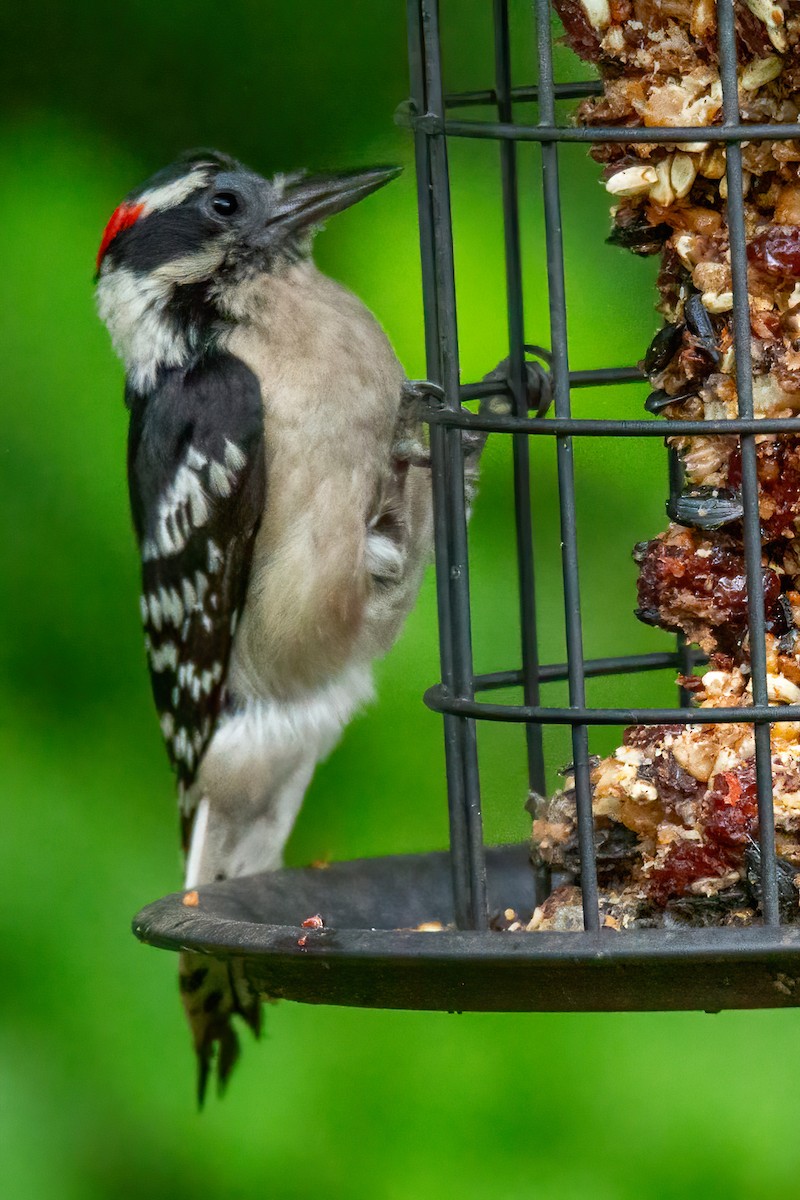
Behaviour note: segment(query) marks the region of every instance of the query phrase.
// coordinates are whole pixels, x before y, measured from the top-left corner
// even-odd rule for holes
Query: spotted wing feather
[[[253,541],[263,508],[265,489],[262,400],[257,378],[239,359],[220,352],[190,371],[165,370],[147,395],[127,393],[131,414],[128,466],[131,506],[142,559],[142,613],[153,692],[168,752],[183,795],[192,783],[225,701],[225,686],[234,630],[246,593]]]

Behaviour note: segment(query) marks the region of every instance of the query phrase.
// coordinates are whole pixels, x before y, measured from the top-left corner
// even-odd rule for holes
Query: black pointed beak
[[[274,221],[286,229],[302,229],[323,223],[328,218],[358,202],[396,178],[403,171],[400,166],[368,168],[356,171],[308,176],[302,175],[287,178]]]

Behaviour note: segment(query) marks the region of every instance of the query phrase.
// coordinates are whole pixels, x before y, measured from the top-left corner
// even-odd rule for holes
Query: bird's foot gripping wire
[[[423,405],[444,407],[445,393],[441,385],[427,380],[404,382],[400,411],[393,450],[395,461],[423,467],[430,466],[430,453],[421,436],[421,412]],[[543,417],[551,406],[553,395],[549,368],[552,354],[538,345],[526,344],[523,349],[529,357],[524,362],[525,409],[537,417]],[[497,390],[480,400],[479,414],[506,415],[523,406],[515,402],[516,387],[512,377],[511,358],[506,358],[484,377],[482,382],[498,385]],[[461,434],[467,471],[476,470],[488,435],[485,431],[466,427]],[[462,411],[467,414],[470,410],[462,405]]]
[[[429,399],[443,400],[444,394],[443,390],[439,385],[426,381],[413,381],[405,380],[402,387],[401,400],[392,449],[392,456],[396,463],[426,468],[430,466],[430,451],[422,437],[421,406]]]
[[[417,380],[404,382],[395,443],[395,457],[401,459],[406,457],[416,465],[429,465],[429,453],[420,438],[420,411],[423,405],[445,407],[445,392],[442,386],[429,380]],[[537,417],[545,416],[551,405],[553,396],[550,372],[551,354],[546,348],[527,343],[523,348],[529,357],[523,363],[524,375],[523,379],[525,410]],[[513,365],[508,356],[482,378],[482,382],[499,385],[496,392],[481,398],[478,412],[499,415],[511,413],[518,406],[514,401],[516,388],[512,377]],[[472,444],[482,445],[486,435],[480,431],[465,428],[462,432],[467,453]],[[462,405],[464,413],[471,411]]]

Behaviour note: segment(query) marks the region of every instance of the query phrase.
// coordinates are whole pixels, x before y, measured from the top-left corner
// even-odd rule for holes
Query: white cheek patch
[[[167,315],[167,308],[175,287],[206,280],[216,272],[224,260],[225,246],[218,243],[197,252],[168,261],[146,276],[122,267],[106,267],[101,274],[96,293],[98,314],[109,330],[115,351],[124,362],[134,387],[144,391],[153,385],[159,369],[184,366],[188,362],[191,347],[186,336]]]
[[[205,246],[196,252],[169,260],[147,274],[136,273],[123,266],[103,265],[97,287],[97,303],[99,315],[108,328],[117,354],[122,358],[135,389],[144,390],[153,385],[159,368],[183,367],[188,360],[191,347],[186,334],[167,315],[167,307],[176,286],[192,284],[211,278],[222,264],[225,254],[224,239],[219,239],[213,244]],[[181,204],[195,192],[207,186],[211,176],[207,169],[197,169],[178,179],[142,194],[137,203],[142,205],[141,221],[154,213],[164,212]]]
[[[205,247],[197,252],[167,261],[152,271],[152,277],[163,285],[171,287],[177,285],[193,283],[208,279],[221,265],[224,259],[226,249],[220,237],[216,244]]]
[[[124,267],[104,268],[97,286],[96,296],[99,315],[108,328],[115,351],[123,360],[134,387],[144,390],[153,385],[159,367],[177,367],[185,363],[188,357],[187,340],[166,317],[164,311],[171,292],[172,283],[155,275],[141,276]]]

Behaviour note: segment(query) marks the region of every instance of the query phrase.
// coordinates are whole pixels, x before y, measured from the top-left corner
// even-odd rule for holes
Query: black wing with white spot
[[[183,793],[192,782],[225,700],[225,684],[234,630],[246,593],[253,541],[263,508],[265,489],[262,400],[257,378],[239,359],[219,352],[190,371],[162,371],[153,390],[145,395],[127,393],[131,410],[128,468],[132,512],[142,559],[142,612],[153,691],[167,748]]]

